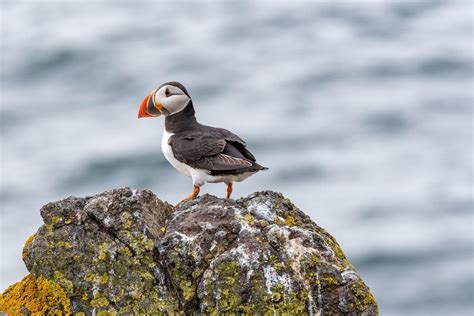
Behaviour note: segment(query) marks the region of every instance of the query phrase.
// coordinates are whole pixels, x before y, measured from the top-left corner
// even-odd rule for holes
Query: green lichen
[[[208,279],[204,282],[208,294],[215,292],[218,298],[215,303],[211,297],[206,297],[210,300],[206,302],[206,306],[214,307],[218,313],[233,311],[241,303],[240,286],[238,281],[241,268],[238,262],[234,261],[222,261],[215,265],[214,272],[215,278],[220,281],[215,283],[216,289],[212,290],[212,281]],[[217,302],[217,306],[213,305]]]
[[[85,280],[89,282],[94,282],[96,277],[96,275],[92,272],[87,273],[84,277],[84,281]]]
[[[273,268],[278,272],[279,272],[285,269],[286,267],[285,262],[281,260],[276,256],[275,255],[271,255],[268,260],[268,261]]]
[[[284,284],[278,284],[271,288],[271,295],[272,301],[277,302],[278,302],[284,298],[285,292],[285,287],[282,285]]]
[[[107,298],[108,297],[103,296],[103,294],[97,293],[94,296],[93,300],[91,300],[90,305],[94,308],[106,307],[109,306],[109,302]]]
[[[126,256],[131,257],[132,257],[133,254],[132,253],[129,248],[130,247],[124,246],[123,246],[119,248],[119,252],[126,255]]]
[[[51,223],[54,225],[60,222],[61,222],[61,218],[58,216],[52,216],[51,219]]]
[[[71,242],[63,241],[61,240],[57,242],[57,246],[60,247],[67,248],[65,249],[70,249],[72,247],[70,243]]]
[[[143,242],[143,245],[146,250],[151,251],[153,249],[154,245],[154,244],[153,240],[146,237],[145,237],[142,242]]]
[[[307,315],[307,310],[306,303],[308,299],[308,295],[306,290],[302,290],[299,294],[293,292],[289,294],[284,294],[284,299],[280,302],[276,304],[275,308],[276,314],[301,315]]]
[[[315,254],[311,254],[309,257],[310,263],[311,263],[313,267],[317,265],[317,264],[321,262],[321,257],[319,255]]]
[[[96,296],[91,302],[91,306],[106,307],[108,313],[114,312],[110,307],[115,306],[118,314],[130,314],[141,315],[145,314],[156,315],[163,315],[165,311],[172,315],[178,308],[177,302],[159,297],[155,284],[155,280],[151,270],[157,264],[154,262],[152,250],[154,245],[153,240],[140,233],[135,235],[129,232],[125,235],[127,239],[127,245],[120,246],[116,250],[113,261],[106,260],[101,262],[106,262],[106,269],[113,272],[113,274],[106,272],[86,275],[86,279],[101,287],[101,292],[100,296]],[[113,294],[103,290],[103,289],[114,288]],[[110,257],[111,249],[107,249],[108,257]],[[118,292],[117,289],[127,289]]]
[[[102,284],[106,284],[108,282],[109,278],[109,277],[108,273],[103,273],[99,278],[98,283],[104,285]]]
[[[355,307],[356,307],[358,311],[362,312],[373,306],[377,306],[377,304],[374,297],[373,296],[370,292],[367,286],[365,286],[363,282],[359,281],[350,287],[353,294],[356,299],[355,302]]]
[[[322,277],[316,280],[317,285],[318,284],[323,284],[338,285],[340,284],[338,280],[334,278],[328,277]]]
[[[125,231],[124,234],[126,238],[126,242],[129,247],[135,252],[135,255],[137,255],[137,259],[140,259],[143,254],[147,251],[151,251],[153,248],[154,244],[153,240],[149,238],[145,235],[142,233],[136,233],[136,235],[133,234],[129,231]]]
[[[339,268],[344,269],[344,265],[349,268],[354,269],[352,265],[346,257],[339,245],[333,236],[329,235],[327,232],[322,229],[321,229],[324,234],[326,238],[325,239],[326,242],[333,251],[336,258],[340,260],[344,264],[339,264]]]
[[[220,295],[220,299],[218,301],[218,310],[221,311],[228,311],[236,307],[239,300],[238,296],[232,291],[226,288],[221,291]]]
[[[100,260],[104,260],[107,256],[108,250],[109,252],[109,247],[110,247],[109,243],[105,242],[104,242],[100,244],[98,248],[99,252],[97,259]]]
[[[55,271],[52,280],[61,286],[65,289],[67,294],[70,295],[72,295],[74,290],[74,286],[72,282],[64,276],[65,275],[58,271]]]
[[[237,271],[240,270],[240,266],[238,262],[234,261],[224,261],[217,265],[216,270],[219,274],[233,274]]]
[[[133,222],[133,220],[131,214],[127,212],[122,212],[121,216],[122,228],[126,230],[127,230],[132,226]]]
[[[97,316],[113,316],[117,315],[117,312],[113,311],[104,310],[97,312]]]
[[[181,280],[180,284],[179,285],[181,290],[183,294],[183,296],[186,301],[190,301],[191,300],[195,297],[196,293],[196,285],[191,283],[190,281],[185,280]]]
[[[44,227],[46,231],[46,237],[50,237],[53,236],[53,229],[54,229],[53,225],[45,223]]]

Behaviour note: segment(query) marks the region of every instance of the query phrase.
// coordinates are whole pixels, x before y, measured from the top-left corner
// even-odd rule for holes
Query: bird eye
[[[171,93],[169,89],[167,87],[165,91],[165,96],[168,97],[172,94]]]

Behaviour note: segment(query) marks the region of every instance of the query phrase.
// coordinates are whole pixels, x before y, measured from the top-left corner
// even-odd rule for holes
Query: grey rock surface
[[[259,192],[238,200],[227,200],[207,195],[180,204],[175,208],[159,199],[150,191],[124,188],[105,192],[91,197],[81,198],[71,197],[61,201],[47,204],[40,210],[45,223],[25,246],[24,261],[32,276],[45,278],[61,286],[70,301],[70,311],[88,314],[103,312],[126,314],[172,314],[178,312],[189,314],[216,314],[229,313],[255,315],[271,314],[304,315],[378,315],[376,301],[333,237],[315,223],[281,194],[269,191]],[[63,304],[55,309],[67,312]],[[4,300],[8,299],[7,290],[3,295]]]

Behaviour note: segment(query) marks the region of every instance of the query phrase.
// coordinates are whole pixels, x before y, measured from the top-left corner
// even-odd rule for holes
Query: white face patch
[[[177,113],[183,110],[191,99],[180,89],[178,87],[171,85],[165,85],[155,92],[154,97],[155,104],[160,104],[170,113],[164,115],[169,115]]]

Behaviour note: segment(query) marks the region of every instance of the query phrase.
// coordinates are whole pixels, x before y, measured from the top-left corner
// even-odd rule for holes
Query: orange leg
[[[176,204],[175,206],[177,206],[182,202],[187,201],[193,199],[198,196],[198,195],[200,191],[200,187],[198,186],[194,186],[194,188],[191,194]]]
[[[233,184],[234,183],[231,182],[227,183],[227,194],[226,198],[229,199],[233,190]]]

